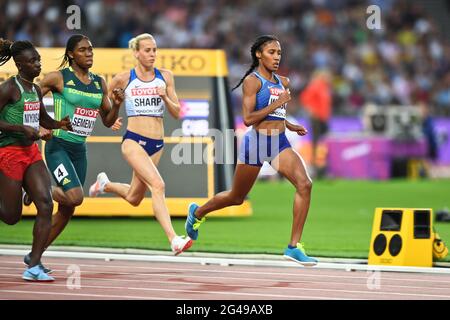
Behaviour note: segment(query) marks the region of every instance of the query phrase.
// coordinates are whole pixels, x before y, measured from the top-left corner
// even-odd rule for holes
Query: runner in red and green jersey
[[[51,219],[53,207],[50,178],[47,170],[35,141],[42,138],[38,130],[40,125],[48,129],[62,128],[66,130],[71,128],[70,119],[66,117],[60,121],[53,120],[47,113],[42,102],[42,95],[38,86],[33,83],[33,79],[39,75],[41,70],[40,55],[30,42],[24,41],[11,42],[7,40],[0,39],[0,65],[4,64],[12,57],[18,69],[18,75],[10,78],[0,85],[0,220],[10,225],[16,224],[20,220],[22,213],[22,188],[24,188],[34,200],[37,210],[37,215],[33,233],[33,243],[29,261],[29,267],[23,274],[22,279],[36,281],[53,281],[54,279],[46,274],[40,260],[46,244],[51,228]]]

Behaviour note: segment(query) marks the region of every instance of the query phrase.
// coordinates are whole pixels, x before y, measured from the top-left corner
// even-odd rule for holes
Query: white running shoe
[[[110,182],[110,181],[105,172],[102,172],[97,175],[97,179],[95,183],[90,186],[89,191],[89,196],[92,197],[96,197],[100,194],[103,194],[104,192],[105,185]]]
[[[174,253],[174,255],[178,255],[184,251],[185,251],[191,247],[193,243],[192,239],[187,236],[177,236],[173,238],[171,244],[171,248]]]

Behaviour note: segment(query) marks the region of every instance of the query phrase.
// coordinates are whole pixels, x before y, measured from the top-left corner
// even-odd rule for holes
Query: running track
[[[21,256],[1,255],[0,260],[0,299],[5,300],[13,299],[78,300],[124,299],[185,300],[253,300],[358,299],[362,300],[369,299],[450,299],[450,274],[435,274],[388,272],[375,273],[364,271],[352,271],[297,267],[266,267],[206,265],[187,263],[128,261],[108,261],[97,259],[45,258],[45,264],[54,269],[53,275],[57,280],[52,283],[36,283],[23,281],[20,276],[24,270]],[[76,265],[80,271],[80,282],[73,281],[73,275],[67,269],[72,265]],[[79,284],[80,288],[69,288],[68,284],[73,287]]]

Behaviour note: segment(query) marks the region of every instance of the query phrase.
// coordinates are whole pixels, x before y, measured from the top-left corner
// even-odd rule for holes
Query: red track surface
[[[450,299],[450,274],[422,274],[385,272],[377,274],[362,271],[348,272],[340,270],[328,270],[313,268],[254,267],[207,265],[180,263],[166,263],[123,261],[111,261],[80,259],[45,258],[45,265],[54,269],[55,282],[49,283],[26,282],[20,278],[24,268],[21,257],[15,256],[0,256],[0,299],[32,299],[59,300],[82,299],[94,300],[99,299],[133,299],[234,300],[341,299]],[[72,265],[80,267],[80,289],[70,289],[68,285],[76,285],[68,268]]]

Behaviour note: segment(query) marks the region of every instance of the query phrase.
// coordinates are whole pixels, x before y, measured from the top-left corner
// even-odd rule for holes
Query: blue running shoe
[[[299,243],[298,243],[296,248],[290,249],[289,247],[285,249],[284,254],[284,258],[298,263],[303,265],[304,266],[313,266],[317,264],[319,262],[315,259],[307,256],[305,252],[304,253],[303,245]]]
[[[193,240],[197,240],[198,236],[198,229],[202,223],[207,219],[203,218],[200,220],[196,218],[195,213],[195,212],[199,206],[195,203],[191,203],[189,206],[188,213],[185,225],[185,229],[189,237]]]
[[[29,281],[50,282],[55,280],[54,278],[46,274],[43,269],[41,265],[37,265],[24,271],[23,276],[22,274],[22,279]]]
[[[28,254],[24,256],[24,260],[23,260],[25,265],[29,266],[31,260],[31,256],[29,255],[32,253],[28,253]],[[53,273],[53,270],[47,268],[43,266],[41,262],[39,262],[39,264],[43,269],[45,273],[49,274]]]

